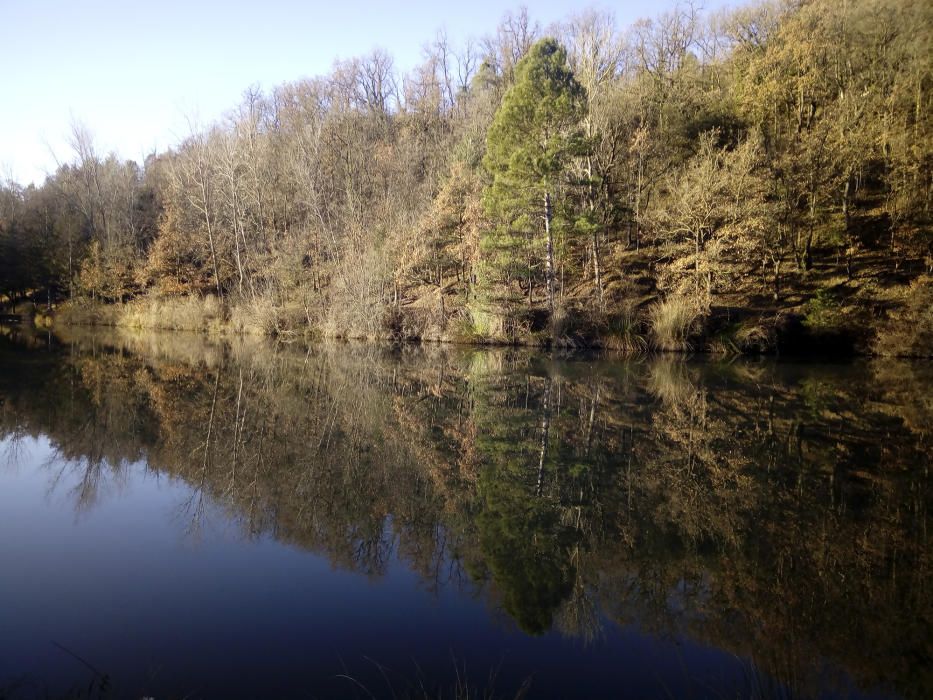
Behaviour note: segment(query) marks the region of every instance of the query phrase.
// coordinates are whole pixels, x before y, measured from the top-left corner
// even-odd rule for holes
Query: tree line
[[[768,0],[706,16],[689,3],[621,30],[607,12],[587,11],[543,30],[524,9],[506,16],[489,36],[454,46],[442,32],[424,46],[424,62],[402,75],[384,50],[335,64],[329,74],[283,85],[266,93],[253,89],[218,123],[197,127],[178,146],[138,164],[99,154],[87,129],[76,124],[71,137],[74,157],[37,186],[4,185],[0,193],[0,290],[9,303],[28,296],[110,303],[211,295],[260,332],[287,334],[312,330],[326,335],[590,343],[629,348],[731,347],[769,349],[787,329],[842,331],[896,323],[931,333],[933,247],[930,220],[933,131],[930,114],[932,10],[916,0]],[[898,346],[923,344],[899,335]]]

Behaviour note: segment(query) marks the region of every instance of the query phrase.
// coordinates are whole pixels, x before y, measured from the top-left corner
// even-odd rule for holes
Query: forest
[[[933,118],[931,114],[933,7],[923,0],[764,0],[720,13],[704,13],[688,2],[622,29],[607,12],[585,11],[543,28],[523,9],[506,15],[488,35],[455,46],[442,31],[424,45],[423,62],[403,75],[384,50],[336,63],[328,75],[297,80],[266,92],[253,88],[216,124],[193,124],[184,141],[137,164],[98,152],[90,126],[73,123],[70,158],[38,185],[0,187],[0,305],[41,325],[95,324],[272,335],[287,339],[326,337],[605,347],[623,351],[810,352],[817,350],[928,357],[933,351],[933,247],[930,206],[933,186]]]

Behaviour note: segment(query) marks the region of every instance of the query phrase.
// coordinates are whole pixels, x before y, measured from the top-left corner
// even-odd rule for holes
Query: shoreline
[[[838,329],[830,329],[822,333],[805,325],[799,318],[789,317],[784,326],[771,332],[767,346],[742,347],[731,339],[708,331],[691,337],[680,347],[664,347],[652,342],[650,328],[643,321],[638,332],[630,334],[629,343],[621,345],[611,337],[554,337],[544,333],[511,337],[467,337],[453,333],[434,333],[403,335],[388,333],[369,335],[350,332],[330,333],[311,326],[287,328],[269,333],[257,326],[244,323],[238,316],[236,307],[211,301],[212,297],[198,298],[156,299],[141,297],[123,304],[89,303],[62,303],[50,311],[41,309],[19,313],[19,325],[49,331],[71,328],[101,328],[133,332],[180,332],[215,338],[253,337],[270,339],[287,344],[299,343],[312,344],[322,341],[364,342],[393,345],[444,345],[478,348],[522,348],[532,350],[575,352],[603,352],[622,357],[703,355],[713,357],[785,357],[836,360],[879,357],[925,360],[933,358],[933,347],[925,353],[879,353],[869,338],[848,336]],[[14,314],[5,314],[6,326],[13,326]],[[866,337],[874,329],[866,329]]]

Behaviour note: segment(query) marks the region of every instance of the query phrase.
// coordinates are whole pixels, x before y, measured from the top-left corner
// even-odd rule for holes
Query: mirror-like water
[[[769,360],[730,362],[663,358],[632,362],[593,357],[559,357],[512,350],[322,346],[309,351],[170,335],[0,339],[0,697],[158,697],[351,697],[500,696],[559,697],[932,696],[933,692],[933,544],[930,540],[933,366],[873,361],[834,365]]]

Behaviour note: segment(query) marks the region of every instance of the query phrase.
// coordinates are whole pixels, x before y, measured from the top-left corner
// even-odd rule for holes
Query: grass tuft
[[[651,329],[653,346],[658,350],[667,351],[688,351],[693,350],[690,341],[702,316],[693,303],[679,296],[671,296],[651,306],[649,310],[649,321]]]

